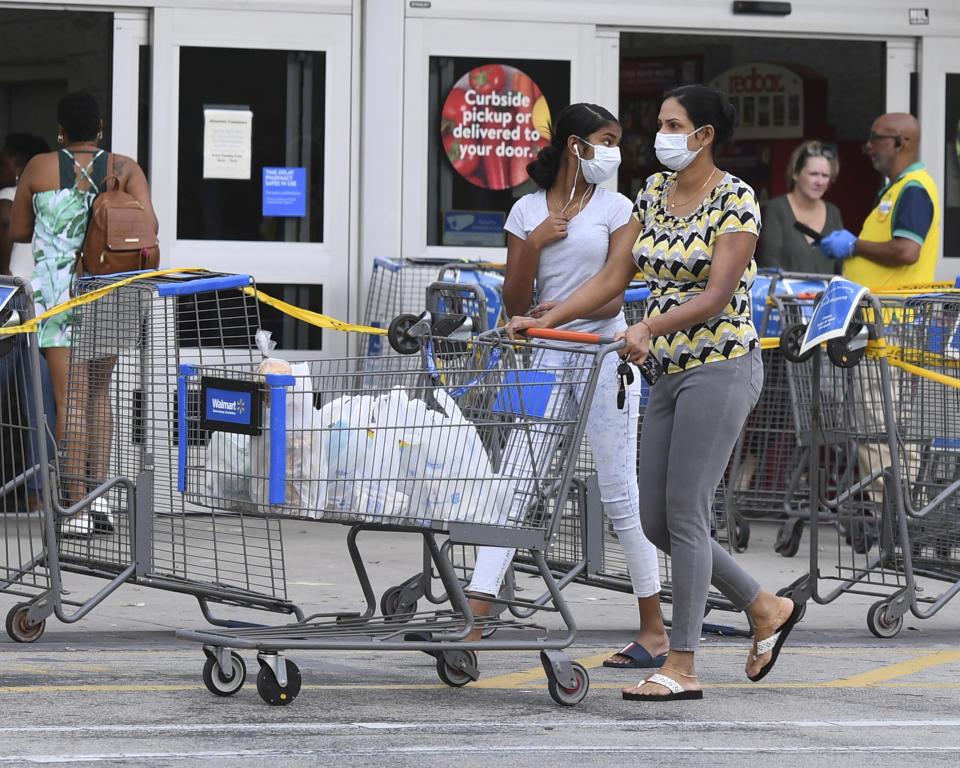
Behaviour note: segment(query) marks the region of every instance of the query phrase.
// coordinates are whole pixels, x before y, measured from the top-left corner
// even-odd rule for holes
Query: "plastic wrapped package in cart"
[[[319,422],[318,415],[313,407],[308,363],[300,363],[289,366],[296,382],[286,393],[286,480],[284,505],[274,505],[276,513],[319,519],[322,515],[321,509],[327,496],[326,470],[327,464],[318,430]],[[249,457],[251,477],[250,498],[255,505],[269,506],[270,449],[270,430],[264,430],[261,434],[250,437]],[[264,409],[269,408],[269,400],[265,400]]]
[[[419,398],[412,398],[400,387],[378,397],[366,395],[336,398],[319,411],[328,461],[326,510],[355,513],[365,518],[384,517],[505,524],[513,482],[494,473],[475,427],[463,416],[453,399],[440,389],[435,392],[438,410]]]

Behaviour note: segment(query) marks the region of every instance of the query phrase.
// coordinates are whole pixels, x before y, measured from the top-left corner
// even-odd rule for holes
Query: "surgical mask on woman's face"
[[[619,147],[610,147],[603,145],[594,145],[580,139],[582,142],[594,148],[594,155],[591,159],[581,158],[575,145],[575,150],[578,157],[585,182],[592,184],[601,184],[614,176],[621,162],[621,157]]]
[[[702,127],[688,134],[657,132],[655,140],[655,153],[659,161],[668,168],[675,171],[679,171],[687,167],[702,150],[702,146],[696,150],[690,150],[687,146],[687,141],[689,137],[697,133]]]

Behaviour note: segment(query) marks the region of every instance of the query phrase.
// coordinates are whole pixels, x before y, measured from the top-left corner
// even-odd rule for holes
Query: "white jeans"
[[[585,433],[595,460],[603,509],[618,536],[629,571],[634,593],[638,597],[648,597],[660,591],[658,552],[643,533],[639,513],[639,496],[636,465],[638,424],[641,392],[641,376],[634,367],[634,382],[629,386],[625,406],[622,410],[617,408],[617,356],[609,353],[603,359],[595,392],[585,426]],[[496,596],[516,550],[512,548],[480,547],[477,552],[476,564],[468,591]],[[569,368],[566,364],[567,353],[555,350],[543,350],[534,364],[538,370],[551,369],[559,371]],[[566,386],[566,392],[554,392],[550,398],[561,397],[574,404],[580,400],[580,387],[560,384],[554,389]]]

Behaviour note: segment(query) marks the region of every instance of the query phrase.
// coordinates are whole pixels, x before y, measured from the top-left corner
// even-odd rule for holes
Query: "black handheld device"
[[[803,234],[813,239],[813,243],[816,244],[822,239],[823,235],[819,232],[797,220],[792,223],[794,228]]]

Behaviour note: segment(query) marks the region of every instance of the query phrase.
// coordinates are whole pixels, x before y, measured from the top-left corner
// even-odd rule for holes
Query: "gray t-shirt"
[[[536,279],[538,298],[542,301],[563,301],[602,269],[607,259],[611,234],[631,220],[632,202],[621,194],[598,187],[582,210],[570,220],[567,229],[567,237],[550,243],[541,250]],[[524,240],[548,215],[545,191],[540,190],[520,198],[513,206],[504,227],[506,231]],[[622,311],[617,316],[605,319],[577,319],[561,327],[565,329],[608,335],[624,330],[626,325]]]

